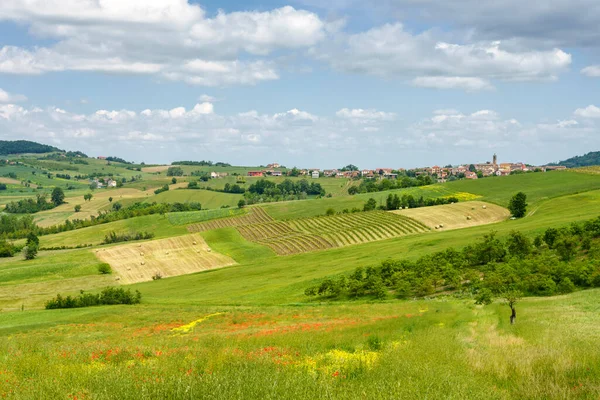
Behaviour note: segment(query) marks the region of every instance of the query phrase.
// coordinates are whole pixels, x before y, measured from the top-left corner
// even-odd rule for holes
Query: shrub
[[[14,246],[5,240],[4,239],[0,239],[0,258],[13,257],[16,252],[16,250]]]
[[[25,246],[23,249],[23,255],[26,261],[27,260],[34,260],[37,255],[38,250],[37,246],[33,245],[28,245],[30,246]]]
[[[475,303],[479,305],[488,305],[492,303],[493,294],[492,293],[490,289],[485,288],[481,290],[478,293],[475,298]]]
[[[112,270],[109,264],[107,263],[103,263],[98,266],[98,270],[100,274],[111,274],[112,272]]]
[[[162,279],[162,276],[161,272],[157,272],[152,276],[152,280],[158,280]]]
[[[560,293],[565,294],[575,292],[576,288],[573,282],[567,277],[563,279],[562,279],[558,285],[557,288],[557,292]]]
[[[159,194],[163,192],[165,192],[169,190],[169,186],[170,185],[166,184],[160,188],[155,190],[154,192],[155,194]]]
[[[81,205],[77,205],[74,207],[74,211],[76,212],[80,212],[82,207]]]
[[[331,216],[335,215],[335,210],[332,208],[328,208],[326,211],[325,215],[327,216]]]

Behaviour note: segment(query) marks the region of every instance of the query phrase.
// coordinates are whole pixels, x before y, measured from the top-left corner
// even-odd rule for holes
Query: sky
[[[355,0],[228,0],[2,0],[0,7],[0,140],[35,140],[67,150],[81,150],[91,156],[118,156],[135,162],[164,163],[180,160],[210,160],[242,165],[261,165],[277,162],[289,167],[336,168],[352,163],[362,168],[404,168],[489,161],[496,152],[500,162],[549,163],[600,149],[600,3],[596,0],[552,0],[525,2],[521,0],[379,0],[375,3]]]

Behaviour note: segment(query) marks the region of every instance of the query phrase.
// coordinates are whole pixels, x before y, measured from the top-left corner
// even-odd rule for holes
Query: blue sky
[[[5,0],[0,8],[0,138],[5,139],[30,139],[96,155],[114,155],[137,161],[162,163],[183,159],[208,159],[246,165],[264,164],[275,161],[291,166],[339,167],[352,162],[362,167],[407,167],[487,161],[495,151],[502,160],[541,164],[600,149],[600,30],[600,7],[595,0],[548,0],[542,5],[523,5],[521,1],[380,0],[376,7],[357,0],[228,1],[146,0]]]

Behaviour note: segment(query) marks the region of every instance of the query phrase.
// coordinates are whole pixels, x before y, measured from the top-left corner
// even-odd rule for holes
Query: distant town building
[[[311,177],[314,179],[318,179],[320,177],[320,173],[319,170],[313,170],[311,173]]]
[[[249,171],[247,175],[250,177],[263,177],[264,175],[263,171]]]

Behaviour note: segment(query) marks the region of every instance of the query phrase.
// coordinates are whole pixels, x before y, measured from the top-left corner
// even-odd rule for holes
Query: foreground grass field
[[[347,303],[298,307],[207,307],[196,305],[174,307],[163,304],[21,313],[4,316],[0,334],[0,396],[13,399],[87,398],[118,399],[161,398],[266,398],[270,399],[357,398],[545,399],[592,398],[600,397],[600,355],[597,344],[600,339],[600,291],[593,290],[560,297],[526,300],[520,305],[518,325],[512,326],[507,321],[508,307],[500,303],[484,308],[473,306],[473,301],[441,300],[377,303]]]

